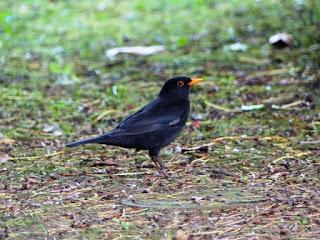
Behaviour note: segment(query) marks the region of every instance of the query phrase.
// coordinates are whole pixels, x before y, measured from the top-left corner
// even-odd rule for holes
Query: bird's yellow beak
[[[201,78],[191,78],[191,82],[188,83],[189,87],[190,86],[196,85],[202,82],[204,80]]]

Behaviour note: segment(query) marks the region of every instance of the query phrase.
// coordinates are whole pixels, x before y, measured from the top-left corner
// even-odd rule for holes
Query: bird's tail
[[[103,136],[101,136],[93,138],[86,139],[78,141],[73,142],[66,144],[66,147],[73,147],[85,144],[92,143],[106,143],[107,138],[104,134]]]

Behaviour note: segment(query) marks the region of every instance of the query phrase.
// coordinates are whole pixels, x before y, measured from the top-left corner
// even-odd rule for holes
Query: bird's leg
[[[150,156],[151,159],[157,169],[159,169],[159,167],[160,167],[158,163],[157,158],[156,156]]]
[[[161,169],[163,170],[167,170],[167,169],[163,162],[161,161],[159,157],[157,157],[157,160],[159,164]]]
[[[156,168],[158,169],[161,174],[169,179],[173,180],[177,180],[176,178],[170,175],[167,171],[167,169],[163,162],[162,162],[158,156],[150,156],[152,160],[155,164]]]
[[[154,162],[157,169],[162,170],[162,171],[167,169],[163,162],[162,162],[158,156],[150,156],[152,161]]]
[[[172,177],[167,173],[166,169],[167,169],[163,162],[160,160],[159,156],[160,148],[158,151],[158,149],[156,150],[151,150],[149,151],[149,155],[152,161],[154,162],[155,166],[164,176],[172,179]]]

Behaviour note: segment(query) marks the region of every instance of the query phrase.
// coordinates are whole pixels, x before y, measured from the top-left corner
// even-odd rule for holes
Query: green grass
[[[45,1],[30,0],[26,1],[0,1],[0,157],[9,155],[9,160],[0,161],[0,179],[3,184],[0,188],[0,238],[17,239],[40,239],[44,237],[62,239],[114,239],[173,239],[178,229],[199,238],[209,235],[215,238],[249,238],[254,233],[258,237],[271,237],[275,234],[288,237],[299,236],[307,238],[316,234],[319,225],[312,212],[318,184],[319,149],[317,145],[300,145],[300,141],[319,139],[320,129],[319,120],[320,92],[314,84],[319,73],[319,32],[320,4],[313,0],[299,1],[262,1],[240,0],[227,1],[191,0],[80,1],[70,0]],[[111,147],[89,146],[70,150],[63,147],[66,142],[107,131],[128,114],[133,112],[156,96],[164,80],[174,75],[182,75],[205,78],[207,82],[191,90],[192,115],[200,117],[199,126],[190,119],[186,129],[177,140],[163,151],[166,164],[184,183],[173,182],[153,175],[155,170],[141,167],[149,161],[145,153]],[[115,46],[165,45],[167,52],[147,57],[121,55],[112,60],[106,58],[105,51]],[[268,38],[278,32],[288,32],[294,36],[294,44],[291,50],[274,50],[268,44]],[[188,148],[210,143],[218,137],[238,136],[237,138],[218,141],[206,153],[198,152],[176,153],[175,147]],[[260,110],[237,113],[229,113],[216,109],[212,104],[233,110],[245,105],[262,104],[267,106]],[[228,200],[267,198],[266,203],[231,205]],[[226,51],[226,46],[237,42],[245,43],[249,49],[243,52]],[[132,199],[151,204],[151,208],[126,206],[122,201]],[[304,99],[305,104],[277,111],[272,105],[285,105]],[[46,125],[57,125],[62,134],[57,135],[43,131]],[[218,167],[236,175],[229,176],[213,174]],[[176,209],[171,201],[186,207],[186,209]],[[155,209],[158,203],[165,203],[166,209]],[[192,209],[187,207],[199,200],[199,206]],[[14,139],[14,143],[1,143],[2,139]],[[227,225],[238,221],[240,225]],[[204,199],[191,200],[200,196]],[[242,218],[247,222],[241,225]]]

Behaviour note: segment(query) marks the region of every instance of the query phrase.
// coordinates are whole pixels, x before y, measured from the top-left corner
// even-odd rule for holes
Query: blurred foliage
[[[75,56],[81,59],[103,59],[103,50],[115,46],[126,45],[129,39],[131,45],[142,44],[164,44],[173,50],[195,44],[207,48],[211,45],[222,45],[229,42],[243,41],[248,43],[252,46],[260,46],[266,43],[269,36],[279,31],[286,31],[293,34],[296,47],[306,47],[319,43],[320,35],[319,31],[320,5],[316,0],[260,1],[246,0],[220,1],[169,0],[159,1],[147,1],[143,0],[127,1],[96,0],[92,1],[46,1],[30,0],[28,1],[1,1],[0,6],[0,25],[1,55],[6,57],[6,62],[12,58],[24,56],[26,58],[33,56],[43,58],[50,63],[56,58],[60,58],[60,64]]]

